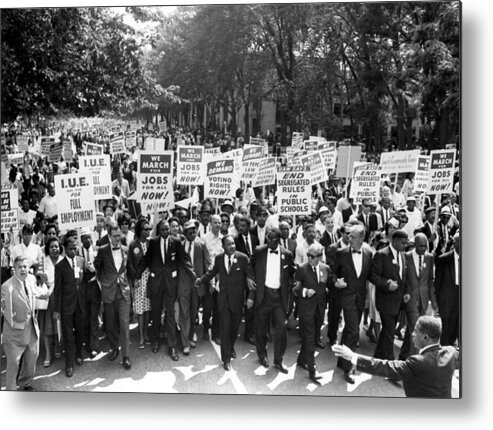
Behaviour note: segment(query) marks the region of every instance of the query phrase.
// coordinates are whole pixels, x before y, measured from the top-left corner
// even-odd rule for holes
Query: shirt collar
[[[433,343],[435,344],[431,344],[424,347],[419,351],[419,354],[422,354],[428,350],[432,348],[441,345],[438,343]]]
[[[399,254],[397,250],[394,249],[396,248],[393,248],[392,244],[389,244],[389,246],[392,252],[394,258],[396,258]]]

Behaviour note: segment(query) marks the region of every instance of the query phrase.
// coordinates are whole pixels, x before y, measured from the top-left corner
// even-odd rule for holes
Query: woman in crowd
[[[55,265],[62,259],[59,239],[55,236],[50,236],[46,241],[42,266],[42,271],[41,275],[49,290],[49,296],[47,308],[38,310],[38,319],[40,335],[43,340],[45,351],[44,367],[49,367],[51,363],[51,337],[57,333],[55,319],[53,318],[54,306],[54,298],[53,294],[55,278]],[[55,336],[55,348],[58,349],[58,336]]]
[[[150,344],[147,332],[147,327],[149,322],[150,312],[150,301],[147,295],[147,283],[149,276],[149,271],[147,268],[143,273],[139,269],[139,263],[141,259],[147,251],[148,239],[151,229],[150,225],[146,219],[141,219],[136,223],[135,234],[135,239],[130,243],[128,255],[127,272],[129,279],[132,283],[133,299],[133,310],[138,319],[139,340],[139,349],[143,349],[146,343]]]

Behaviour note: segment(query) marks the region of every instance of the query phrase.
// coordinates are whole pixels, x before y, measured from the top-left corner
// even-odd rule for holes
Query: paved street
[[[103,352],[93,359],[85,358],[84,363],[81,367],[75,366],[73,378],[65,377],[63,358],[55,360],[49,368],[43,368],[44,353],[42,351],[34,384],[37,390],[48,391],[138,392],[155,393],[192,393],[290,395],[347,396],[405,397],[401,384],[395,384],[385,379],[358,372],[354,375],[357,382],[353,385],[345,383],[341,370],[336,367],[336,358],[330,349],[317,350],[316,361],[319,373],[323,376],[320,386],[315,385],[308,377],[308,372],[296,366],[296,360],[299,347],[297,330],[289,330],[288,335],[288,347],[284,362],[290,372],[286,375],[279,372],[272,366],[273,344],[268,345],[270,368],[266,369],[259,365],[255,348],[243,340],[243,326],[240,330],[240,335],[236,344],[237,359],[233,360],[231,373],[224,371],[221,364],[219,346],[211,341],[201,341],[202,327],[198,327],[199,341],[188,357],[179,352],[179,361],[173,362],[167,354],[166,344],[162,345],[160,351],[156,354],[152,353],[149,346],[142,350],[138,350],[138,336],[136,324],[131,324],[131,355],[132,369],[126,372],[119,363],[121,356],[114,362],[110,362],[107,356],[108,346],[107,341],[102,341]],[[359,353],[372,355],[374,347],[362,330]],[[459,397],[459,379],[454,376],[453,387],[453,397]],[[5,389],[5,360],[3,356],[2,364],[1,387]],[[396,347],[402,343],[396,339]],[[325,326],[323,332],[325,339]]]

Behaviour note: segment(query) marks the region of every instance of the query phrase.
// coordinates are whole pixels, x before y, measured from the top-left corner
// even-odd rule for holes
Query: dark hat
[[[199,213],[206,212],[213,213],[211,205],[207,203],[204,203],[201,207]]]
[[[259,206],[257,211],[257,215],[263,213],[267,213],[265,214],[269,215],[269,213],[266,207],[264,206]]]

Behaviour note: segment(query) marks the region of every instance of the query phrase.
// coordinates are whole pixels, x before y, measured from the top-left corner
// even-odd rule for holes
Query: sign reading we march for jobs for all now
[[[177,148],[178,152],[177,167],[177,185],[202,185],[204,181],[204,146],[181,146]]]
[[[434,150],[430,152],[430,163],[428,181],[428,187],[427,194],[441,194],[453,192],[453,183],[455,167],[455,161],[456,149],[451,150]]]

